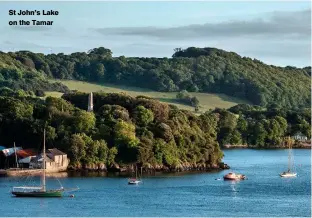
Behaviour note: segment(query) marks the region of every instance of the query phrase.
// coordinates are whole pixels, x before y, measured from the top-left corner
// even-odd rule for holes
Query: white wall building
[[[307,141],[308,140],[307,136],[304,135],[300,132],[298,132],[292,136],[293,139],[297,141]]]
[[[49,172],[59,172],[66,171],[69,164],[69,159],[67,158],[67,154],[66,154],[59,150],[55,148],[51,149],[48,149],[46,153],[46,159],[45,157],[46,167],[46,171]],[[32,157],[29,163],[29,168],[36,169],[41,169],[42,167],[42,161],[43,159],[41,154],[40,156]]]

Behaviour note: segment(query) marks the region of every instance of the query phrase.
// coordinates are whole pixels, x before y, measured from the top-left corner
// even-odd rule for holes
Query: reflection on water
[[[237,192],[240,192],[237,190],[239,181],[230,181],[230,185],[233,197],[236,198],[237,196]]]
[[[68,174],[68,177],[106,177],[108,175],[107,172],[97,171],[94,172],[90,171],[70,171],[66,174]],[[113,173],[111,174],[114,175],[118,176],[117,174]]]
[[[47,173],[46,176],[47,177],[62,178],[68,177],[68,172],[60,172],[58,173]]]
[[[111,172],[93,171],[70,171],[67,173],[68,177],[122,177],[126,178],[132,176],[136,175],[135,174],[130,172]],[[201,173],[215,173],[222,172],[219,170],[213,170],[208,172],[206,171],[195,171],[175,172],[161,172],[145,173],[144,171],[142,175],[137,175],[140,177],[167,177],[165,178],[172,177],[179,177],[187,175],[195,175]]]

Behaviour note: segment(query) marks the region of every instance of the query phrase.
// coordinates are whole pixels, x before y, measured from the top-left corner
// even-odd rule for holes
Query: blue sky
[[[190,46],[207,47],[215,47],[236,52],[241,55],[259,59],[267,63],[282,66],[291,65],[300,67],[310,65],[311,29],[311,7],[310,2],[270,2],[266,1],[258,2],[165,2],[160,2],[0,2],[0,51],[29,50],[36,52],[49,53],[50,51],[68,53],[79,51],[87,51],[92,48],[101,46],[111,49],[114,55],[159,57],[170,57],[176,47],[186,48]],[[53,20],[55,24],[51,27],[33,27],[25,28],[8,26],[8,20],[30,20],[35,19],[40,20]],[[58,10],[60,15],[51,17],[39,16],[8,16],[9,9],[22,10]]]

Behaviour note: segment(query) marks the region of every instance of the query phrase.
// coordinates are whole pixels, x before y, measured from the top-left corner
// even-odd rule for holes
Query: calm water
[[[80,190],[76,192],[74,198],[67,197],[56,199],[16,198],[11,196],[9,188],[14,185],[21,185],[20,181],[10,178],[0,178],[0,216],[126,216],[248,216],[311,216],[311,201],[310,150],[294,150],[296,170],[298,174],[297,178],[282,179],[277,175],[287,168],[287,150],[246,150],[226,150],[224,161],[231,166],[233,170],[244,174],[250,179],[234,183],[215,179],[223,176],[229,170],[216,173],[209,173],[178,175],[174,174],[143,178],[143,184],[136,186],[128,186],[126,178],[116,177],[73,177],[60,179],[64,187],[72,187],[79,186]],[[58,181],[52,180],[49,185],[56,185]]]

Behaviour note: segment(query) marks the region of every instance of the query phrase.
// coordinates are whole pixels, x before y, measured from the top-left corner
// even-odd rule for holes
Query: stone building
[[[66,171],[69,163],[69,159],[67,158],[67,154],[55,148],[51,149],[49,149],[47,150],[45,159],[46,165],[46,172],[59,172]],[[35,169],[39,169],[42,168],[43,159],[41,153],[41,155],[34,157],[31,158],[29,164],[29,168]]]

